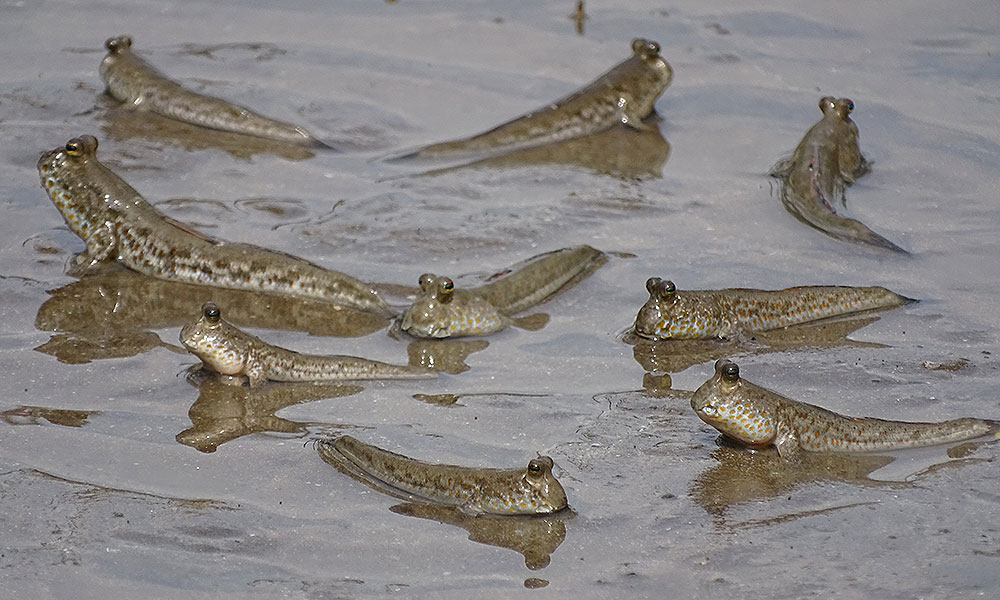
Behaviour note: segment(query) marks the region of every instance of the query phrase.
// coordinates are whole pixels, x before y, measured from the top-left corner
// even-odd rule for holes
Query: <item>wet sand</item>
[[[995,170],[1000,150],[1000,11],[994,2],[872,6],[854,1],[805,9],[786,2],[755,13],[738,4],[589,3],[582,37],[569,17],[576,3],[395,3],[270,4],[5,3],[0,8],[5,67],[0,73],[0,196],[4,201],[0,288],[0,596],[45,598],[442,598],[495,597],[598,598],[723,597],[962,598],[1000,595],[1000,486],[995,475],[996,445],[900,456],[887,467],[880,458],[817,459],[792,470],[767,452],[754,455],[727,447],[694,415],[683,392],[641,389],[647,369],[671,371],[674,389],[693,390],[710,375],[718,348],[698,346],[691,360],[659,359],[676,351],[635,347],[619,339],[646,298],[645,280],[658,275],[689,289],[878,284],[920,301],[859,325],[827,328],[813,340],[765,338],[723,348],[754,383],[837,412],[894,419],[999,418],[1000,242]],[[416,346],[389,336],[379,322],[324,318],[322,308],[276,304],[266,312],[247,300],[241,326],[303,352],[352,354],[389,362],[417,359],[450,365],[437,380],[235,394],[187,378],[195,358],[177,351],[181,313],[207,299],[112,274],[80,282],[64,273],[67,260],[83,249],[39,186],[35,165],[39,154],[85,132],[98,136],[103,160],[166,214],[220,238],[280,249],[395,290],[394,305],[423,272],[465,273],[471,282],[546,250],[584,244],[617,254],[589,278],[537,308],[552,318],[538,331],[511,328],[471,345]],[[473,134],[567,94],[624,58],[634,36],[657,40],[676,77],[656,105],[659,133],[634,161],[564,150],[416,177],[436,165],[379,161],[402,149]],[[513,468],[540,452],[552,456],[573,512],[556,521],[504,528],[399,504],[334,471],[305,442],[310,436],[340,433],[426,461]],[[909,258],[833,240],[799,223],[783,209],[766,171],[799,142],[822,95],[852,97],[863,150],[875,167],[849,190],[849,214],[913,253]],[[302,126],[343,151],[313,153],[135,119],[104,97],[97,71],[105,38],[125,32],[143,57],[183,84]],[[956,370],[926,368],[960,359],[969,361]]]

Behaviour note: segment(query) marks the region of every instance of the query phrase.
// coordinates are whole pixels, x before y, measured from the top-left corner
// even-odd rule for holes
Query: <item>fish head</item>
[[[635,330],[638,335],[654,340],[679,339],[710,339],[724,337],[730,333],[724,310],[720,309],[711,292],[689,290],[683,293],[678,292],[672,281],[655,278],[647,280],[647,287],[650,297],[637,315]]]
[[[640,336],[652,339],[667,339],[673,336],[670,321],[674,306],[678,299],[674,283],[669,280],[664,280],[658,277],[650,277],[645,284],[650,297],[638,312],[635,322],[635,332]]]
[[[442,338],[449,337],[451,326],[451,311],[449,305],[453,299],[454,285],[451,279],[446,277],[439,277],[433,274],[425,273],[419,279],[420,293],[411,305],[402,315],[400,319],[400,328],[414,336],[426,338]]]
[[[568,504],[565,492],[563,488],[552,472],[554,461],[550,456],[539,456],[529,462],[522,477],[522,481],[536,502],[535,513],[550,513],[564,509]]]
[[[670,83],[673,76],[673,71],[670,65],[660,55],[660,45],[654,41],[638,38],[632,41],[632,48],[634,57],[642,61],[646,67],[645,74],[639,81],[635,82],[634,89],[630,90],[633,102],[637,104],[639,112],[646,113],[652,110],[653,103]]]
[[[836,98],[829,96],[823,96],[819,102],[819,106],[825,117],[840,121],[852,122],[849,116],[853,111],[855,107],[853,101],[848,98]]]
[[[108,38],[105,42],[105,47],[108,53],[102,60],[99,66],[99,72],[102,78],[107,83],[110,76],[110,71],[115,64],[120,62],[119,57],[130,51],[132,40],[128,35],[125,35]]]
[[[438,276],[431,273],[426,273],[421,275],[418,281],[421,296],[429,296],[433,297],[439,302],[445,304],[451,301],[455,289],[453,281],[449,278],[445,276]]]
[[[37,164],[42,186],[64,218],[70,230],[86,240],[93,228],[111,220],[111,199],[90,174],[95,169],[105,169],[96,159],[98,140],[90,135],[82,135],[68,141],[65,145],[42,154]]]
[[[743,444],[754,446],[766,445],[772,442],[776,436],[776,420],[774,416],[773,402],[761,394],[760,389],[746,382],[741,378],[738,365],[727,359],[722,359],[716,362],[714,375],[692,394],[691,405],[699,418],[725,435]]]
[[[246,350],[241,343],[243,337],[239,331],[221,317],[221,311],[214,302],[206,302],[202,307],[202,313],[198,320],[182,327],[179,339],[187,350],[202,360],[206,367],[223,375],[236,375],[242,373],[246,360]]]
[[[646,59],[653,57],[659,57],[660,46],[657,42],[640,38],[632,39],[631,45],[634,55]]]
[[[132,44],[132,40],[130,36],[126,35],[122,35],[109,38],[105,41],[105,47],[110,54],[119,54],[130,49]]]

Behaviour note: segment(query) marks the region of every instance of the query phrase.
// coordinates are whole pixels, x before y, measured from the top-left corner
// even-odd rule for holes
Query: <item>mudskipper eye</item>
[[[853,112],[854,108],[855,108],[854,105],[853,101],[849,100],[848,100],[846,105],[848,113]]]
[[[676,292],[675,284],[672,281],[668,280],[662,283],[661,291],[665,294],[672,294]]]
[[[68,142],[65,146],[65,150],[68,155],[73,156],[78,156],[81,152],[81,148],[82,144],[80,140],[74,138]]]
[[[208,321],[213,323],[218,321],[221,316],[221,312],[217,305],[212,302],[208,302],[203,305],[202,309],[203,315]]]
[[[735,363],[729,362],[724,365],[722,371],[724,376],[726,380],[736,382],[739,378],[739,367]]]
[[[131,38],[128,36],[121,36],[110,38],[105,42],[105,48],[111,52],[116,52],[131,46],[132,42]]]
[[[441,287],[442,291],[446,293],[451,293],[454,289],[454,284],[450,279],[446,279],[446,280],[442,282]]]
[[[658,42],[646,40],[641,38],[633,39],[632,46],[633,52],[638,55],[647,57],[659,54],[660,48]]]
[[[533,474],[540,474],[542,471],[542,467],[540,463],[536,460],[531,460],[528,465],[528,471]]]

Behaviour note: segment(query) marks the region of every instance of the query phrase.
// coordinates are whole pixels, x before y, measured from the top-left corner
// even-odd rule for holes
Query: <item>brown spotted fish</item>
[[[549,252],[532,258],[493,277],[484,285],[467,289],[457,289],[451,278],[427,273],[419,278],[420,292],[414,302],[404,311],[399,321],[399,328],[417,337],[440,338],[487,334],[502,330],[513,323],[511,316],[544,301],[559,291],[587,276],[607,260],[604,253],[589,246],[584,245]]]
[[[370,285],[340,272],[329,270],[294,256],[248,244],[227,242],[210,238],[162,214],[136,191],[97,159],[98,140],[92,136],[84,135],[42,155],[37,165],[42,185],[72,231],[85,241],[87,249],[76,257],[76,267],[82,269],[113,261],[146,275],[166,280],[234,289],[276,293],[287,296],[320,300],[384,315],[392,314],[391,309]]]
[[[871,164],[861,153],[858,142],[858,128],[849,116],[855,104],[848,98],[823,97],[818,104],[824,117],[808,131],[789,159],[778,162],[770,171],[770,175],[778,179],[780,187],[779,195],[784,206],[796,218],[836,239],[861,243],[902,253],[907,252],[858,221],[838,214],[838,207],[846,207],[844,188],[871,170]]]
[[[781,290],[732,289],[678,291],[672,282],[654,277],[645,282],[650,297],[639,311],[635,321],[635,334],[653,340],[727,338],[752,332],[772,330],[832,317],[899,306],[914,301],[882,287],[814,286],[793,287]]]
[[[462,335],[484,335],[505,329],[512,321],[488,301],[468,290],[456,290],[452,280],[447,277],[426,273],[419,277],[420,293],[415,301],[400,317],[400,329],[417,337],[434,338],[456,337]]]
[[[99,71],[110,95],[120,102],[170,118],[207,128],[243,134],[282,142],[314,147],[326,146],[302,128],[260,115],[248,109],[218,98],[193,92],[168,78],[131,51],[132,39],[126,35],[108,39],[105,43],[108,53],[101,63]]]
[[[553,513],[567,508],[567,499],[564,489],[552,473],[553,461],[549,456],[540,456],[529,461],[526,467],[510,469],[475,468],[423,462],[364,443],[350,436],[343,436],[332,440],[320,440],[315,443],[320,456],[327,462],[346,474],[384,493],[406,500],[456,506],[469,515],[488,514],[513,515]]]
[[[220,309],[210,301],[203,306],[201,318],[182,327],[179,338],[184,347],[201,359],[205,367],[220,374],[224,382],[240,384],[246,379],[253,388],[269,380],[287,382],[390,379],[417,379],[433,377],[435,372],[420,367],[400,366],[351,356],[303,354],[270,344],[237,328],[222,318]]]
[[[714,375],[696,390],[691,400],[691,406],[702,420],[733,440],[751,447],[775,446],[782,457],[793,457],[800,451],[827,452],[874,452],[951,443],[997,433],[1000,422],[973,418],[962,418],[936,423],[891,421],[874,418],[849,417],[809,404],[792,400],[742,379],[737,364],[725,359],[716,362]]]
[[[655,101],[672,80],[672,67],[659,55],[660,47],[656,42],[636,38],[631,45],[633,56],[616,66],[585,87],[564,98],[472,137],[433,144],[399,158],[440,158],[464,154],[495,153],[541,145],[596,133],[617,124],[622,124],[639,129],[647,127],[641,121],[652,113]]]

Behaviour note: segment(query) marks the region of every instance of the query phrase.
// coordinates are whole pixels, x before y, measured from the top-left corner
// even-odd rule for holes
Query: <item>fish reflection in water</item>
[[[843,483],[862,488],[893,490],[911,486],[914,481],[942,469],[973,461],[988,460],[968,457],[972,451],[988,442],[969,442],[952,447],[930,459],[924,458],[916,472],[910,470],[896,479],[881,479],[882,469],[893,469],[894,462],[902,460],[904,452],[888,454],[804,453],[796,463],[790,463],[773,448],[750,450],[724,438],[719,438],[719,446],[710,453],[716,464],[704,470],[692,480],[688,495],[708,513],[716,517],[719,523],[734,527],[740,524],[727,522],[725,512],[732,507],[784,497],[794,490],[825,483]],[[868,503],[864,501],[845,501],[828,507],[811,510],[799,510],[745,523],[743,525],[764,525],[841,509]]]
[[[91,415],[100,414],[100,411],[58,409],[34,406],[20,406],[0,412],[0,419],[11,425],[41,425],[43,420],[55,425],[71,427],[81,427],[87,424]]]
[[[477,340],[414,340],[407,345],[407,349],[410,366],[420,366],[444,373],[455,374],[467,371],[471,367],[464,361],[473,353],[481,351],[488,347],[489,341],[479,339]]]
[[[655,341],[640,337],[631,332],[626,332],[622,338],[624,342],[633,345],[633,358],[647,371],[677,373],[697,364],[708,362],[727,356],[759,354],[813,348],[829,348],[841,346],[879,348],[886,345],[877,343],[852,340],[848,335],[878,320],[880,316],[869,314],[824,320],[818,323],[805,324],[767,332],[757,332],[750,338],[712,339],[674,339]]]
[[[298,435],[306,435],[308,427],[321,425],[327,427],[349,427],[345,425],[293,421],[275,416],[276,411],[289,406],[324,399],[348,396],[361,392],[363,387],[351,384],[315,384],[295,383],[273,384],[252,388],[227,385],[209,373],[195,368],[188,378],[189,382],[198,387],[199,395],[187,412],[193,426],[175,435],[178,442],[206,453],[214,452],[220,445],[246,435],[269,432]]]
[[[658,125],[659,117],[653,116],[643,122],[646,127],[637,129],[623,125],[616,125],[606,130],[586,136],[520,150],[457,165],[431,170],[421,174],[427,176],[435,176],[463,169],[486,168],[514,168],[533,165],[557,165],[574,166],[598,173],[626,179],[653,179],[662,177],[662,168],[670,154],[670,144],[663,136]]]
[[[750,451],[726,442],[711,452],[711,456],[717,463],[696,476],[692,483],[689,494],[706,512],[721,517],[729,506],[779,497],[796,488],[815,483],[830,482],[846,482],[863,486],[877,486],[904,485],[873,481],[869,476],[872,472],[885,466],[893,460],[892,456],[868,454],[825,454],[813,453],[803,456],[799,464],[791,465],[773,450]]]
[[[457,404],[461,400],[466,398],[487,397],[494,397],[498,394],[491,392],[482,392],[480,393],[468,393],[456,394],[452,393],[436,394],[427,394],[419,393],[412,396],[415,399],[430,404],[442,406],[448,406]],[[510,397],[545,398],[546,394],[506,393],[502,396]]]
[[[141,139],[151,141],[158,149],[165,142],[190,151],[209,149],[219,149],[237,158],[249,159],[258,154],[272,154],[288,160],[297,161],[315,157],[314,151],[300,145],[250,136],[238,133],[209,129],[168,118],[154,113],[137,111],[129,107],[122,107],[114,104],[103,113],[102,131],[106,137],[118,141]],[[110,99],[104,98],[101,103],[112,104]]]
[[[124,330],[116,331],[111,329],[105,330],[94,329],[87,333],[55,334],[47,342],[36,347],[36,351],[55,357],[58,361],[68,364],[86,364],[94,360],[132,357],[162,347],[176,351],[177,347],[163,342],[156,333],[146,331]]]
[[[134,356],[157,347],[180,348],[164,343],[152,330],[183,326],[205,302],[212,299],[227,306],[227,320],[244,327],[300,331],[322,336],[353,337],[366,335],[385,327],[389,320],[370,313],[317,300],[293,300],[279,295],[208,287],[162,280],[113,266],[49,292],[50,296],[40,307],[35,320],[35,327],[41,331],[60,332],[36,350],[55,356],[63,362],[80,363],[96,359]]]
[[[468,533],[468,539],[478,543],[513,550],[523,555],[526,567],[532,570],[542,569],[550,565],[551,555],[561,545],[566,535],[565,521],[572,517],[571,511],[551,515],[513,516],[482,515],[471,516],[454,507],[420,503],[402,503],[389,508],[394,513],[431,520],[465,529]]]

